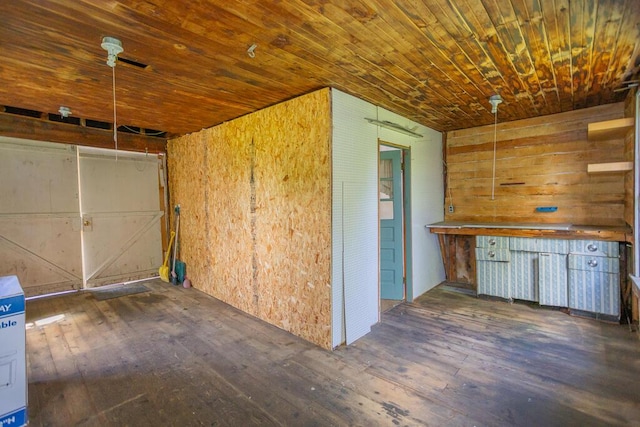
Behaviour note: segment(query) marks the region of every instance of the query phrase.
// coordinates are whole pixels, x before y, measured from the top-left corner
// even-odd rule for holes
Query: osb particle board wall
[[[170,141],[168,145],[169,181],[172,204],[181,204],[180,252],[193,286],[246,312],[328,349],[331,348],[331,162],[331,109],[329,89],[323,89],[200,132]]]
[[[624,173],[587,174],[587,165],[591,163],[619,162],[624,160],[624,139],[589,141],[587,137],[588,123],[621,118],[624,114],[624,103],[618,103],[530,119],[498,124],[495,191],[495,199],[491,200],[494,125],[448,132],[446,146],[447,180],[446,206],[454,204],[454,213],[445,212],[445,221],[553,223],[565,223],[587,225],[624,225]],[[557,213],[536,213],[537,206],[558,206]],[[499,109],[509,107],[502,104]]]

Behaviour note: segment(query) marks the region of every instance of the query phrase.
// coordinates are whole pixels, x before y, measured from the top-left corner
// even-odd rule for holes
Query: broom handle
[[[178,246],[178,238],[179,230],[180,214],[178,210],[176,217],[176,230],[175,241],[173,257],[172,272],[175,273],[175,268],[177,256]]]
[[[167,250],[163,264],[163,266],[168,267],[169,255],[170,257],[172,245],[175,235],[175,232],[173,231],[171,231],[170,238]]]

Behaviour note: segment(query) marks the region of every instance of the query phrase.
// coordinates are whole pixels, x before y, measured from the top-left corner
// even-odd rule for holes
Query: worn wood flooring
[[[637,425],[640,421],[640,340],[626,326],[608,324],[524,305],[483,300],[440,286],[411,303],[402,303],[382,315],[382,321],[368,335],[349,347],[328,352],[264,323],[198,291],[149,281],[149,292],[98,301],[88,292],[31,301],[27,303],[27,331],[30,426],[347,426],[492,426],[513,425],[560,426]]]

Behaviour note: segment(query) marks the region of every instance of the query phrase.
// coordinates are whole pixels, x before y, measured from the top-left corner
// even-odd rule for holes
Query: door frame
[[[401,187],[403,196],[402,213],[403,218],[402,233],[403,242],[404,271],[405,301],[409,302],[413,302],[413,278],[412,271],[413,267],[412,246],[412,235],[411,228],[412,224],[411,207],[411,148],[384,140],[378,138],[378,158],[379,160],[380,147],[383,146],[401,150],[401,163],[403,167],[401,175]],[[381,293],[380,284],[379,282],[378,291],[379,300]],[[380,256],[378,256],[378,272],[380,269]],[[378,221],[378,235],[380,235],[380,221]],[[380,239],[379,237],[378,248],[378,254],[380,254]]]

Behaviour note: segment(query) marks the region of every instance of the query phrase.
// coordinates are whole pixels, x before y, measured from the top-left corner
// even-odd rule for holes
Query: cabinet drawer
[[[597,256],[574,254],[573,253],[568,255],[568,265],[569,269],[609,273],[619,273],[620,263],[619,258],[613,258]]]
[[[485,236],[476,236],[476,247],[481,248],[488,248],[505,249],[509,248],[509,237]]]
[[[513,237],[509,237],[509,248],[514,251],[535,252],[539,252],[563,254],[569,254],[569,241],[561,239],[547,239],[535,238]]]
[[[591,254],[596,256],[617,257],[619,256],[619,243],[615,242],[592,240],[572,240],[570,243],[570,252],[575,253]]]
[[[476,256],[476,260],[479,261],[510,262],[510,251],[507,249],[481,248],[475,248]]]

